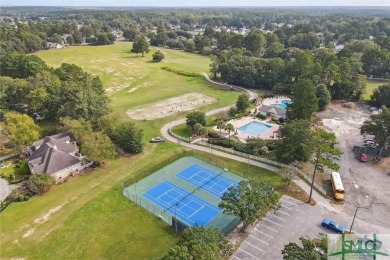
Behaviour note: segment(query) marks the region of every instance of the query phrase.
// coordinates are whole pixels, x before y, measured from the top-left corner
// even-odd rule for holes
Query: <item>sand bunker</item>
[[[215,101],[215,98],[207,96],[202,94],[196,93],[188,93],[172,98],[167,99],[141,106],[136,107],[128,110],[127,115],[131,118],[137,120],[144,120],[142,119],[150,120],[162,118],[184,111],[188,111],[196,108],[197,107],[209,104]]]

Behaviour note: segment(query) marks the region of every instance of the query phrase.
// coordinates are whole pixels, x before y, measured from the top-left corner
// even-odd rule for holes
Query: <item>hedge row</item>
[[[177,74],[182,76],[191,77],[197,77],[201,76],[200,74],[192,72],[179,69],[169,67],[165,66],[164,66],[162,67],[161,68],[161,69]]]

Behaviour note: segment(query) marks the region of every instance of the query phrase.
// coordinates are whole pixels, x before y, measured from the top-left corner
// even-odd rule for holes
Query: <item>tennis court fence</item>
[[[172,221],[175,216],[170,213],[167,211],[159,207],[154,203],[143,197],[141,196],[143,195],[133,193],[128,190],[125,190],[125,195],[137,204],[156,216],[157,217],[165,222],[170,225],[174,224],[173,223]]]

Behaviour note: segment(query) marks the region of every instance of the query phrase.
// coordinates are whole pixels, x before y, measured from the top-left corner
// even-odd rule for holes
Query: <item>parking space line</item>
[[[283,221],[288,221],[284,219],[280,217],[279,217],[275,214],[274,213],[270,213],[271,215],[277,218],[282,220]]]
[[[276,211],[279,212],[288,216],[292,216],[291,215],[280,210]]]
[[[259,241],[267,245],[269,245],[269,244],[261,240],[250,234],[249,236],[250,236]]]
[[[278,233],[278,231],[271,228],[265,225],[261,224],[260,225],[265,227],[277,233]]]
[[[234,255],[232,256],[235,258],[241,260],[241,259]]]
[[[295,205],[293,206],[298,206],[298,204],[293,203],[283,199],[279,199],[290,204]]]
[[[250,243],[246,241],[243,242],[263,252],[265,252],[265,251],[259,248],[254,245],[253,245]]]
[[[281,227],[283,227],[283,226],[266,218],[263,219],[266,220],[272,223]]]
[[[253,257],[257,259],[260,259],[255,256],[246,251],[240,247],[239,250],[240,250]]]
[[[291,208],[283,205],[282,203],[281,205],[282,207],[290,210],[292,211],[295,210]]]
[[[275,238],[267,234],[256,228],[255,229],[255,230],[261,233],[266,236],[272,238],[270,239],[274,239]]]

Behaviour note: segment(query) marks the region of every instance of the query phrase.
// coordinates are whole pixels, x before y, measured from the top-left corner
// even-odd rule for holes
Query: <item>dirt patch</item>
[[[152,120],[166,117],[183,111],[187,111],[192,110],[200,106],[203,106],[215,102],[215,98],[207,96],[202,94],[196,93],[188,93],[176,97],[163,100],[145,105],[136,107],[128,110],[127,115],[131,118],[137,120]]]
[[[140,88],[152,86],[152,84],[148,82],[143,83],[145,84],[138,85],[130,89],[128,92],[129,93],[133,92]]]
[[[344,186],[346,199],[344,204],[334,206],[351,216],[353,216],[357,207],[370,207],[366,209],[361,208],[356,217],[360,219],[372,224],[388,228],[390,224],[388,217],[390,214],[390,207],[389,203],[390,191],[388,187],[389,181],[389,177],[386,173],[390,171],[390,158],[382,158],[380,163],[375,164],[370,161],[366,163],[360,162],[358,155],[353,153],[352,149],[354,145],[363,146],[363,137],[360,133],[360,128],[364,121],[369,119],[371,112],[363,107],[358,103],[353,103],[344,108],[345,102],[341,101],[331,103],[326,110],[317,114],[318,119],[322,120],[324,127],[329,131],[335,133],[340,144],[336,146],[344,152],[339,162],[340,166],[340,173]],[[374,199],[374,204],[370,205]]]

